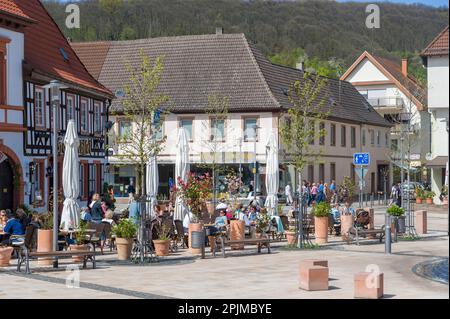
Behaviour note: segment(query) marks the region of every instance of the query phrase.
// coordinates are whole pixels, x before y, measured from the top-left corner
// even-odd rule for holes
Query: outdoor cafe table
[[[69,230],[60,230],[60,235],[65,236],[69,235],[69,238],[72,239],[73,239],[73,234],[78,232],[81,230],[79,229],[73,229]],[[93,234],[97,231],[94,229],[86,229],[85,232],[89,235]]]

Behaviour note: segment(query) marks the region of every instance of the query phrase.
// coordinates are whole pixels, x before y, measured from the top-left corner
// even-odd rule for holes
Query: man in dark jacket
[[[100,197],[101,196],[97,193],[92,196],[92,201],[90,205],[91,214],[92,218],[92,221],[96,223],[101,223],[101,222],[103,218],[103,212],[101,206]]]

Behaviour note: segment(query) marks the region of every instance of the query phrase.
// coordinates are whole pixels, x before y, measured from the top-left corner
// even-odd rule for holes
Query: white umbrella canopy
[[[75,127],[75,122],[71,119],[68,123],[64,140],[65,148],[62,174],[63,190],[65,198],[63,205],[60,227],[64,230],[68,230],[70,228],[77,228],[79,225],[79,213],[80,211],[77,199],[79,195],[79,168],[78,151],[79,141]]]
[[[180,186],[178,182],[178,176],[184,181],[188,180],[187,179],[187,175],[189,171],[190,167],[189,162],[189,144],[186,132],[184,128],[181,128],[178,133],[177,146],[176,158],[175,169],[175,177],[177,189]],[[181,197],[177,196],[175,205],[174,220],[183,220],[187,212],[187,208]]]
[[[265,180],[267,192],[267,197],[265,203],[266,208],[267,208],[270,215],[278,215],[277,211],[278,199],[277,195],[279,186],[279,168],[278,149],[278,145],[276,136],[275,132],[271,131],[268,142],[266,146],[266,175]]]
[[[157,160],[156,156],[150,158],[148,164],[147,162],[146,178],[147,200],[151,201],[147,207],[147,212],[153,215],[153,207],[158,204],[157,198],[159,183],[159,176]]]

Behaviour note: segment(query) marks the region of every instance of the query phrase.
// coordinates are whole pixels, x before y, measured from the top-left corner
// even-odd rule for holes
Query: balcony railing
[[[402,98],[398,97],[384,97],[380,98],[369,98],[368,101],[373,107],[388,107],[401,108],[404,106],[404,102]]]

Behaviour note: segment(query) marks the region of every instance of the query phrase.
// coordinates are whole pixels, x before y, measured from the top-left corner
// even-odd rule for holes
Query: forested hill
[[[300,49],[311,57],[326,61],[333,57],[340,60],[345,68],[365,49],[380,55],[395,56],[403,55],[407,52],[417,52],[423,49],[443,28],[448,22],[448,8],[436,8],[420,5],[405,5],[386,3],[380,4],[381,14],[381,29],[370,30],[365,27],[365,4],[357,3],[339,3],[331,1],[274,1],[252,0],[248,1],[236,0],[87,0],[79,1],[81,12],[81,30],[68,30],[64,23],[66,16],[65,5],[55,0],[44,0],[45,5],[67,36],[76,41],[115,40],[180,35],[214,33],[216,26],[222,26],[226,33],[244,32],[268,57],[281,53],[282,58],[274,58],[280,63],[291,64],[292,55]]]

